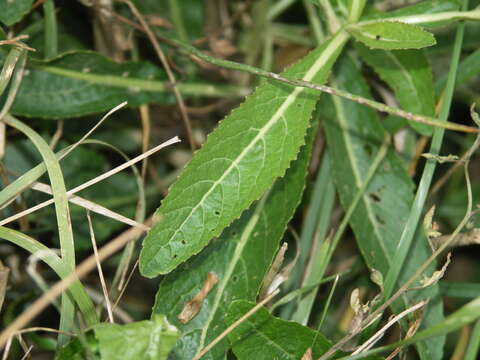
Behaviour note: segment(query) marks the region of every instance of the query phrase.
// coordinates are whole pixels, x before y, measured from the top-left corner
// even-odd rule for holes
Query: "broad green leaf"
[[[265,360],[277,359],[288,360],[300,360],[310,347],[312,350],[312,359],[316,359],[328,350],[332,345],[322,334],[300,324],[283,320],[272,316],[265,308],[261,308],[253,315],[244,321],[229,334],[229,338],[234,353],[239,360],[248,360],[252,359]],[[251,309],[255,304],[243,300],[239,300],[232,303],[225,318],[227,324],[230,325],[241,317]],[[369,359],[380,359],[377,357],[369,357]]]
[[[18,115],[53,119],[75,117],[98,112],[110,109],[124,101],[128,101],[130,106],[134,107],[146,103],[165,103],[170,97],[165,93],[164,72],[158,68],[148,63],[132,62],[116,63],[103,56],[93,52],[86,52],[81,51],[66,54],[48,62],[32,61],[25,75],[11,112]]]
[[[425,55],[422,50],[396,50],[392,51],[376,50],[369,49],[359,43],[357,49],[365,62],[375,70],[383,81],[384,81],[394,90],[395,95],[403,109],[414,113],[433,117],[435,114],[435,95],[431,68]],[[432,127],[424,124],[416,122],[410,122],[411,126],[420,133],[427,136],[432,134]],[[399,119],[397,116],[394,121]]]
[[[368,23],[351,25],[346,28],[353,35],[355,39],[363,43],[373,49],[393,50],[408,49],[418,49],[430,46],[435,45],[436,41],[432,33],[426,31],[420,27],[415,25],[391,21],[377,21]]]
[[[166,314],[170,322],[176,326],[185,334],[180,340],[174,350],[175,355],[182,359],[192,359],[198,351],[209,343],[225,329],[224,315],[227,311],[228,305],[234,300],[242,299],[252,301],[256,299],[264,277],[271,264],[281,238],[301,198],[315,132],[310,129],[307,144],[302,149],[298,158],[286,172],[285,177],[278,179],[273,187],[264,198],[247,211],[202,252],[165,277],[158,290],[153,313]],[[177,318],[185,303],[191,300],[200,290],[209,272],[213,272],[220,281],[212,290],[204,301],[200,313],[186,324],[182,324]],[[201,359],[220,359],[224,357],[229,346],[226,338]]]
[[[394,151],[390,150],[380,166],[378,172],[371,180],[366,192],[353,215],[350,222],[361,252],[369,268],[379,270],[385,278],[395,255],[397,245],[409,214],[410,208],[414,198],[414,186]],[[364,181],[367,172],[383,141],[385,133],[376,113],[372,109],[344,100],[329,97],[324,99],[326,136],[332,161],[332,172],[342,205],[347,208]],[[439,299],[438,285],[434,285],[421,291],[408,292],[394,304],[393,311],[399,312],[420,299],[431,298],[422,323],[424,328],[443,320],[442,303]],[[340,62],[334,86],[367,98],[372,98],[356,64],[347,57]],[[431,251],[423,234],[419,233],[401,273],[399,284],[404,283],[428,257]],[[444,337],[439,337],[426,342],[418,343],[418,349],[423,359],[441,359]],[[431,265],[428,275],[435,270],[435,266]]]
[[[243,104],[229,115],[209,137],[205,145],[195,155],[171,189],[157,212],[159,221],[148,234],[144,241],[140,259],[140,270],[144,276],[151,277],[169,272],[181,263],[204,248],[212,238],[216,237],[254,201],[260,197],[276,178],[283,176],[291,161],[295,158],[304,139],[312,111],[318,98],[318,94],[302,88],[295,88],[271,81],[265,81],[257,89]],[[318,83],[322,83],[326,81],[330,68],[349,36],[341,31],[330,40],[312,52],[282,74],[289,78],[300,78]]]
[[[16,23],[22,19],[30,10],[33,0],[0,0],[0,22],[4,23],[5,25],[10,26]]]
[[[166,360],[179,335],[178,330],[168,324],[164,316],[158,315],[154,315],[152,320],[148,320],[130,323],[123,325],[108,323],[104,323],[96,325],[93,330],[83,335],[83,339],[75,339],[62,349],[57,357],[58,360],[82,359],[109,360],[137,359],[148,360]]]

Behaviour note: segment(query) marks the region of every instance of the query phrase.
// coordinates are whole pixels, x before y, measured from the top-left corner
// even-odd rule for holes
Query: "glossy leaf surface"
[[[292,87],[267,80],[239,107],[230,114],[208,138],[207,142],[195,155],[171,189],[157,213],[160,220],[148,234],[144,241],[140,259],[140,270],[144,276],[152,277],[169,272],[181,263],[204,248],[213,237],[217,236],[253,202],[259,198],[278,176],[283,176],[291,161],[296,157],[300,147],[303,143],[311,114],[319,95],[306,89]],[[320,83],[325,82],[331,67],[347,38],[346,33],[340,32],[329,41],[312,52],[286,71],[283,75],[292,78],[300,78]]]

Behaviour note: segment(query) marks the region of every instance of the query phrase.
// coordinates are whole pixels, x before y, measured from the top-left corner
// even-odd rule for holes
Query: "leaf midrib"
[[[305,90],[305,88],[297,87],[287,97],[280,107],[247,146],[242,151],[220,177],[217,181],[213,182],[211,187],[206,192],[197,204],[192,209],[183,222],[178,226],[174,232],[169,238],[174,239],[198,208],[203,204],[205,200],[213,191],[230,173],[245,157],[256,144],[258,141],[262,140],[269,129],[276,124],[276,123],[294,102],[298,95]],[[320,56],[310,68],[302,79],[305,81],[311,81],[314,76],[319,72],[338,48],[339,44],[349,38],[346,32],[340,31],[330,42]],[[156,254],[163,248],[169,246],[169,242],[168,242],[160,247]],[[168,267],[165,271],[168,271]]]

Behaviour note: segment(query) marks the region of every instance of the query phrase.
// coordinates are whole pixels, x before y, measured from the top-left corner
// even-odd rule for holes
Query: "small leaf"
[[[140,258],[140,269],[143,276],[151,277],[167,273],[186,260],[203,249],[211,239],[217,236],[270,187],[276,178],[283,176],[291,161],[296,157],[304,139],[311,115],[318,98],[318,94],[298,87],[292,87],[270,81],[264,81],[246,101],[231,113],[208,138],[201,150],[197,152],[173,186],[157,212],[161,220],[153,227],[144,240]],[[346,40],[345,34],[341,33],[316,49],[282,74],[288,78],[299,78],[321,84],[325,82],[333,63]]]
[[[121,325],[105,323],[97,325],[94,330],[97,339],[102,360],[144,359],[147,360],[166,360],[169,352],[174,345],[179,335],[178,330],[170,325],[163,316],[157,315],[152,320],[146,321],[142,321]]]
[[[5,25],[10,26],[18,22],[30,11],[33,0],[0,0],[0,22],[4,23]]]
[[[436,43],[434,36],[420,27],[415,25],[391,21],[378,21],[362,24],[351,25],[346,28],[354,37],[357,40],[363,43],[373,49],[393,50],[406,49],[419,49],[437,44]]]
[[[156,315],[150,320],[129,323],[124,325],[120,325],[111,323],[102,323],[95,326],[92,330],[85,333],[82,339],[76,338],[60,350],[56,358],[59,360],[81,360],[85,359],[100,360],[116,360],[131,359],[154,360],[166,360],[179,335],[178,330],[167,322],[163,315]]]

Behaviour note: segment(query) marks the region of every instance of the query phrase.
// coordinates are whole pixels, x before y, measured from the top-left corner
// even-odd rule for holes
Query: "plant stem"
[[[55,11],[55,5],[53,0],[47,0],[43,5],[45,19],[44,28],[44,44],[45,48],[44,53],[45,58],[51,58],[56,56],[58,52],[58,38],[57,23]]]
[[[327,86],[315,84],[307,81],[295,79],[294,80],[285,78],[278,74],[260,69],[250,65],[241,64],[226,60],[218,59],[205,54],[201,51],[192,46],[178,41],[173,42],[188,53],[196,56],[203,60],[218,66],[234,70],[247,72],[256,75],[276,80],[294,86],[307,88],[328,93],[332,95],[337,96],[368,106],[381,112],[387,113],[401,117],[405,119],[422,123],[435,127],[458,131],[473,133],[479,132],[478,128],[463,125],[440,120],[435,118],[415,114],[368,99],[352,94],[342,90]]]

